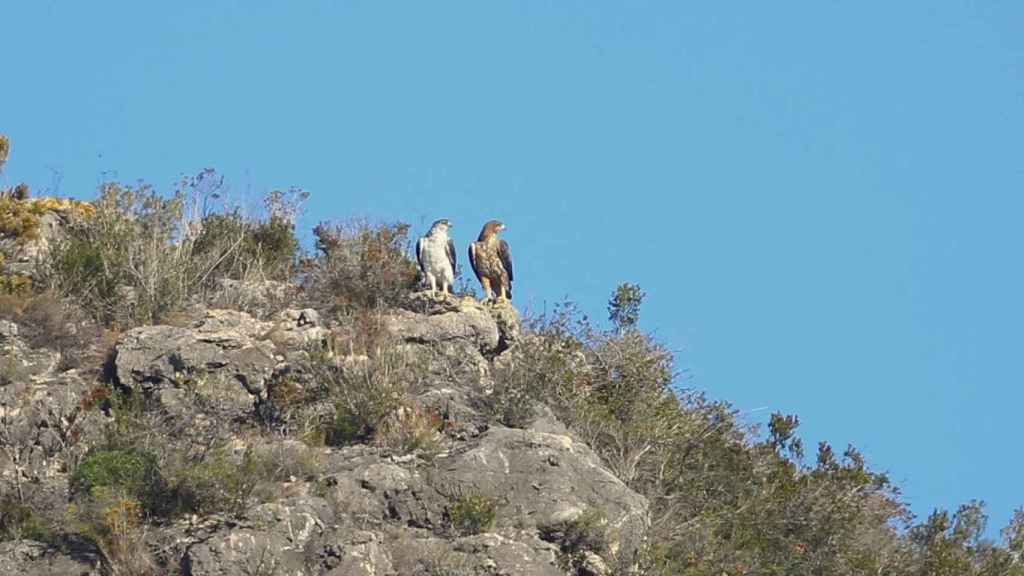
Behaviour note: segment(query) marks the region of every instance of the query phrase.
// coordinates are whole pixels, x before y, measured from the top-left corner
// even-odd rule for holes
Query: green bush
[[[188,244],[175,242],[180,236],[184,219],[184,197],[181,193],[166,199],[145,185],[134,188],[111,183],[103,186],[92,215],[74,219],[66,230],[66,238],[52,250],[47,278],[50,286],[76,300],[106,323],[117,321],[123,324],[153,323],[182,306],[195,282],[195,272],[188,264]]]
[[[156,457],[150,453],[132,450],[101,450],[88,455],[75,470],[70,479],[70,487],[73,493],[87,496],[91,495],[99,488],[120,491],[141,502],[150,510],[155,509],[164,485],[158,466]]]
[[[538,385],[538,380],[531,377],[531,369],[517,364],[512,366],[507,365],[499,367],[495,374],[495,384],[489,396],[485,398],[486,407],[493,418],[504,425],[513,428],[526,428],[535,421],[537,403],[544,396]]]
[[[495,364],[494,375],[495,384],[490,394],[481,399],[484,409],[496,420],[509,427],[526,428],[535,419],[537,402],[544,402],[559,412],[561,417],[571,419],[589,389],[590,369],[586,355],[587,345],[586,336],[591,330],[580,320],[575,307],[562,303],[551,315],[528,319],[525,324],[526,334],[511,352]]]
[[[213,450],[198,462],[189,463],[181,469],[175,479],[174,494],[178,511],[205,514],[224,512],[237,515],[245,510],[260,482],[265,479],[264,471],[265,463],[250,450],[245,452],[240,458],[233,457],[228,449],[218,448]]]
[[[215,264],[210,271],[210,278],[228,278],[236,280],[247,280],[255,278],[285,281],[290,278],[297,261],[299,245],[292,222],[274,215],[266,221],[246,219],[237,210],[226,214],[211,214],[201,221],[200,232],[196,238],[194,248],[195,256],[201,261],[213,260]]]

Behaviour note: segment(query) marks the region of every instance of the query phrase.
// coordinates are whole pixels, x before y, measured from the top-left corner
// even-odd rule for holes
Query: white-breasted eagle
[[[457,259],[454,244],[448,234],[451,223],[446,219],[441,219],[434,222],[427,234],[419,239],[416,244],[416,252],[419,268],[426,284],[430,288],[431,296],[435,296],[439,284],[443,294],[450,294],[455,279],[457,267]]]
[[[512,259],[508,243],[502,239],[498,238],[498,234],[505,229],[504,224],[496,219],[486,223],[481,231],[477,242],[470,243],[469,250],[469,256],[472,267],[483,288],[487,299],[494,300],[496,294],[498,299],[506,299],[511,300],[511,285],[514,277]]]

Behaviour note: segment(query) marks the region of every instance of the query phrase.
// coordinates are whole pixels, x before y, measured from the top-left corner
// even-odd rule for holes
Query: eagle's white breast
[[[423,240],[423,255],[424,273],[434,276],[437,280],[447,282],[449,285],[454,283],[454,272],[446,252],[448,239],[447,235],[434,233],[424,237]]]

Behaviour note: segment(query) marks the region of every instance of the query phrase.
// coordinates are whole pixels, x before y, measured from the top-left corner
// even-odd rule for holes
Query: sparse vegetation
[[[435,411],[425,408],[415,403],[408,403],[398,408],[383,420],[377,431],[375,439],[378,444],[400,454],[418,453],[428,459],[439,453],[442,449],[440,429],[444,426],[441,416]]]
[[[543,527],[540,531],[541,538],[558,546],[562,554],[565,567],[575,574],[582,563],[586,552],[592,552],[598,554],[604,554],[608,551],[607,530],[607,519],[599,509],[589,507],[570,520]]]
[[[366,221],[351,221],[339,224],[321,223],[314,230],[318,255],[307,264],[305,282],[310,299],[315,306],[348,314],[358,310],[373,309],[397,304],[414,287],[417,276],[416,265],[406,256],[409,246],[409,226],[403,223],[374,225]]]
[[[452,528],[458,535],[473,535],[489,531],[495,526],[497,507],[497,501],[487,496],[473,492],[468,492],[460,495],[451,507],[448,513],[449,520]]]
[[[46,542],[53,538],[53,532],[48,524],[34,509],[21,503],[12,495],[7,495],[0,499],[0,542],[11,540],[28,539]]]
[[[89,317],[87,313],[49,292],[37,294],[0,294],[0,319],[16,323],[19,327],[19,337],[33,348],[47,348],[60,353],[62,366],[66,368],[80,367],[84,358],[90,356],[92,345],[100,336],[101,330]]]
[[[255,502],[274,500],[277,495],[271,487],[277,483],[314,474],[319,465],[313,454],[292,448],[240,446],[230,444],[232,430],[222,423],[212,422],[203,430],[187,430],[187,423],[168,419],[137,395],[115,393],[109,398],[115,418],[107,425],[106,449],[87,459],[72,476],[72,486],[85,493],[95,486],[113,486],[138,500],[149,514],[169,518],[185,514],[220,514],[238,515]],[[141,454],[132,448],[149,450]]]
[[[956,522],[940,511],[922,525],[914,526],[897,490],[885,475],[870,470],[857,450],[850,446],[840,459],[825,442],[819,446],[816,465],[806,465],[797,430],[800,421],[794,416],[772,415],[767,439],[756,440],[756,431],[742,425],[728,403],[710,401],[697,391],[676,389],[672,355],[646,334],[636,329],[643,292],[628,283],[617,289],[609,302],[610,331],[598,331],[570,306],[559,307],[553,314],[533,319],[525,338],[495,372],[495,389],[487,403],[495,420],[511,426],[528,426],[534,402],[544,402],[588,444],[620,478],[651,501],[652,523],[646,555],[640,564],[646,574],[701,576],[754,573],[773,574],[1010,574],[1007,567],[1020,570],[1010,550],[984,542],[977,527],[985,518],[980,504],[974,503],[956,513]],[[1009,546],[1022,531],[1024,513],[1005,534]]]
[[[136,498],[120,489],[106,486],[96,486],[89,498],[70,509],[72,524],[78,532],[93,541],[102,552],[113,574],[128,576],[149,576],[155,572],[156,566],[145,544],[145,510],[143,504]]]
[[[321,388],[320,395],[329,399],[334,407],[333,418],[325,424],[325,437],[329,444],[337,445],[357,441],[369,441],[383,428],[386,420],[405,406],[411,393],[418,385],[417,365],[408,353],[391,344],[378,348],[366,356],[352,356],[339,360],[332,356],[314,364],[315,378]]]
[[[298,209],[292,205],[304,198],[303,194],[284,195],[272,192],[267,201],[270,213],[266,220],[243,218],[238,211],[203,213],[196,206],[209,206],[209,201],[218,199],[222,180],[210,170],[183,181],[174,195],[166,199],[144,183],[134,187],[113,183],[104,184],[91,214],[74,219],[68,227],[66,237],[53,252],[46,278],[51,288],[81,304],[107,325],[114,322],[128,326],[158,322],[189,304],[199,302],[224,278],[244,279],[287,278],[297,257],[298,243],[294,236],[294,221],[286,219]]]

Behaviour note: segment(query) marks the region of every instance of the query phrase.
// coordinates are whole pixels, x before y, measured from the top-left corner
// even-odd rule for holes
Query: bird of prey
[[[455,280],[457,261],[453,240],[448,236],[449,228],[453,225],[446,219],[441,219],[434,222],[427,234],[419,239],[416,244],[416,253],[420,271],[426,283],[430,288],[431,298],[435,297],[438,284],[443,295],[451,294],[451,287]]]
[[[498,233],[505,229],[504,224],[499,221],[493,220],[485,224],[476,242],[469,244],[469,256],[472,267],[483,288],[487,300],[494,301],[496,295],[499,300],[511,300],[511,286],[513,279],[513,268],[510,250],[506,241],[498,238]]]

